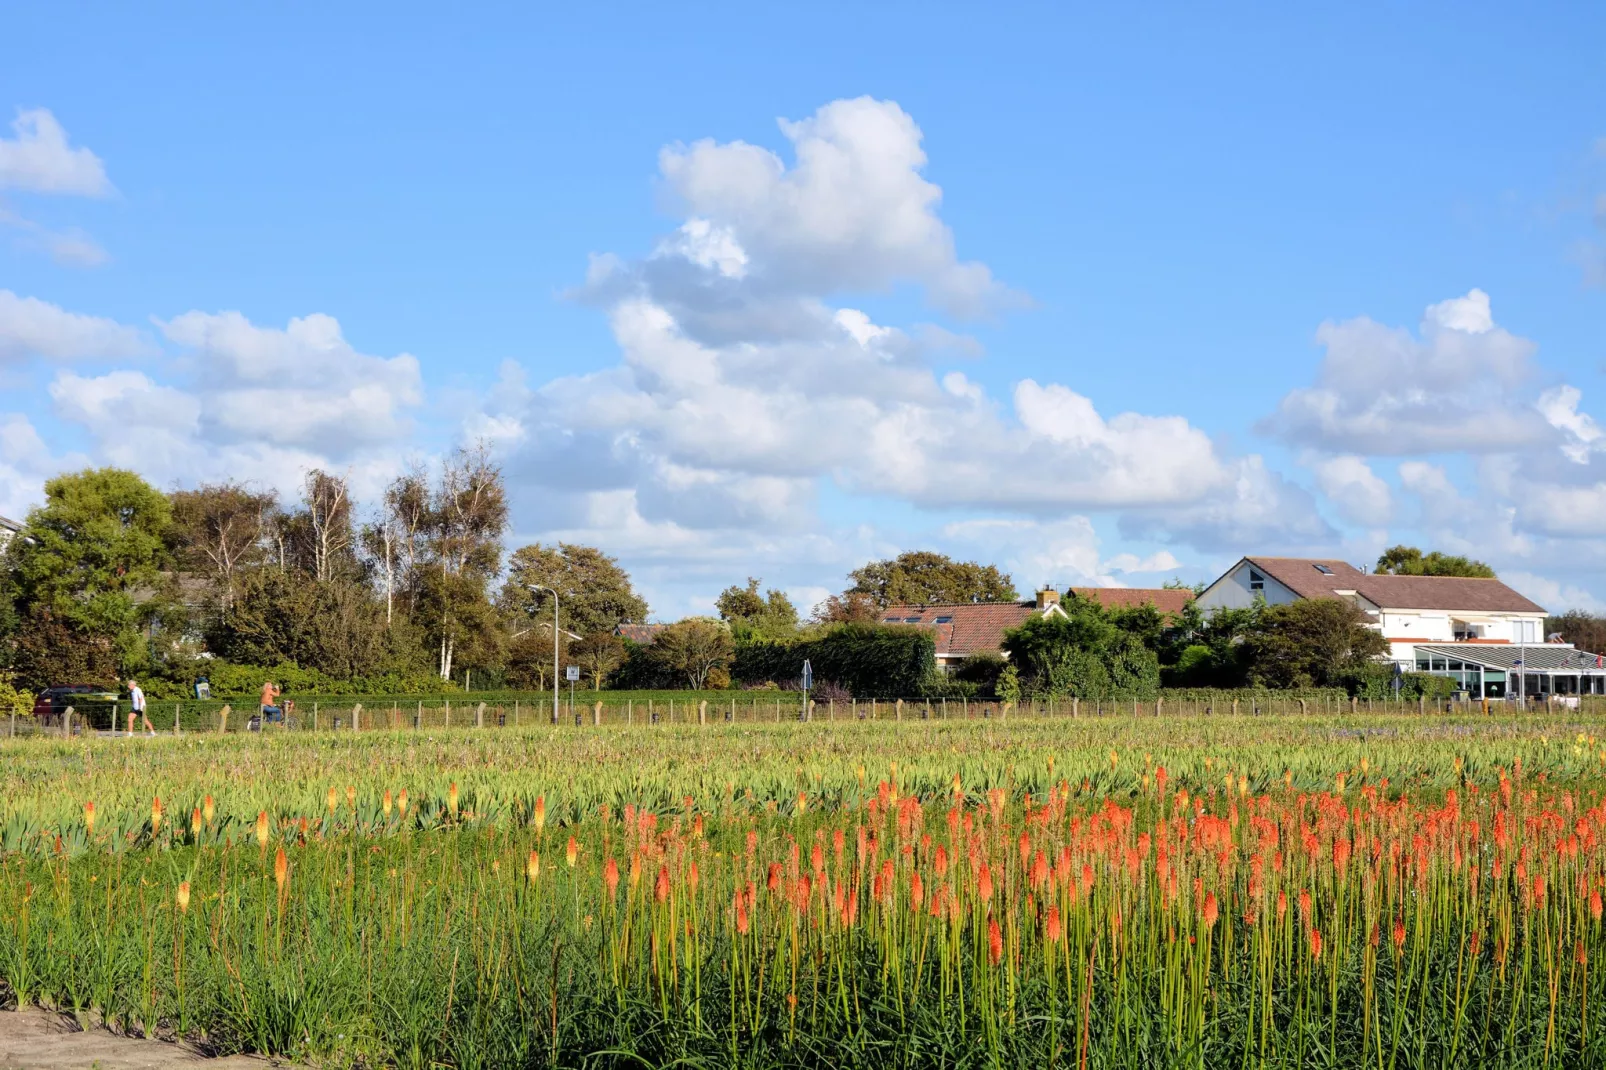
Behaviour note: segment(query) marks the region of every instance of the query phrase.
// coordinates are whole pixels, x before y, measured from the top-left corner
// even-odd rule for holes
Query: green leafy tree
[[[1271,687],[1337,686],[1389,650],[1386,638],[1369,624],[1366,615],[1350,601],[1334,598],[1314,598],[1264,608],[1243,637],[1244,659],[1250,682]]]
[[[611,630],[592,633],[569,643],[568,655],[591,680],[593,690],[602,690],[609,676],[623,665],[626,656],[625,641]]]
[[[798,627],[798,616],[796,608],[784,592],[771,588],[763,595],[759,594],[760,579],[750,577],[745,587],[732,586],[724,590],[715,602],[722,619],[731,625],[734,637],[739,641],[751,638],[780,639],[794,634]]]
[[[13,716],[21,717],[30,715],[33,707],[35,696],[31,693],[16,686],[16,675],[10,672],[0,672],[0,717],[9,718]]]
[[[30,512],[22,537],[12,539],[7,548],[17,613],[23,622],[16,662],[26,686],[50,686],[44,675],[67,668],[58,662],[83,660],[81,655],[57,649],[61,643],[82,645],[86,651],[105,651],[115,676],[144,669],[151,663],[146,629],[161,622],[172,627],[181,615],[170,589],[168,542],[171,508],[167,497],[130,471],[105,467],[57,477],[45,484],[46,503]],[[86,655],[100,663],[82,667],[105,674],[105,660]],[[25,633],[36,631],[31,643]]]
[[[705,689],[712,677],[719,673],[728,681],[728,673],[735,651],[734,643],[729,629],[721,622],[698,618],[692,618],[670,625],[659,632],[647,650],[654,661],[668,674],[693,690]]]
[[[1377,560],[1376,571],[1383,574],[1398,575],[1496,578],[1496,572],[1487,564],[1458,555],[1450,555],[1435,551],[1424,553],[1416,547],[1397,545],[1384,551]]]
[[[236,580],[243,571],[257,567],[267,559],[271,533],[276,527],[278,506],[272,492],[255,491],[239,483],[227,482],[173,492],[169,495],[173,521],[170,534],[175,560],[180,570],[205,579],[221,612],[227,613],[233,606]]]
[[[879,608],[897,604],[922,604],[982,601],[1011,601],[1019,599],[1011,577],[991,565],[982,565],[976,562],[957,562],[945,555],[927,551],[910,551],[888,560],[872,561],[850,573],[853,584],[844,595],[866,595]]]
[[[1098,605],[1078,599],[1066,606],[1064,615],[1037,614],[1006,634],[1003,646],[1020,677],[1021,688],[1028,694],[1070,695],[1085,698],[1124,696],[1147,698],[1157,693],[1160,681],[1158,658],[1138,636],[1117,626]]]
[[[1593,653],[1606,653],[1606,617],[1595,616],[1580,610],[1571,610],[1559,615],[1547,617],[1545,626],[1546,634],[1560,634],[1564,642],[1570,643],[1579,649]]]
[[[520,628],[551,622],[553,614],[551,596],[528,589],[535,584],[554,589],[560,594],[561,629],[583,635],[613,630],[622,622],[644,623],[649,612],[647,603],[634,591],[629,574],[619,566],[616,559],[594,547],[560,542],[557,546],[529,545],[516,550],[509,559],[507,577],[499,600],[504,611],[519,621]]]

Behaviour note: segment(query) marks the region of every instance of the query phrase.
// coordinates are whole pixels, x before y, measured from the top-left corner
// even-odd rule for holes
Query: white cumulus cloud
[[[15,137],[9,139],[0,137],[0,189],[8,188],[32,192],[97,197],[109,195],[113,190],[101,160],[88,148],[71,146],[65,130],[48,109],[20,110],[11,125]]]

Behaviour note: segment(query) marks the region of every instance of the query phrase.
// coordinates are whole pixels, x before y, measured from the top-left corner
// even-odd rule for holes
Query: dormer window
[[[1263,592],[1265,585],[1265,581],[1263,576],[1251,568],[1248,573],[1249,579],[1249,589],[1252,591]]]

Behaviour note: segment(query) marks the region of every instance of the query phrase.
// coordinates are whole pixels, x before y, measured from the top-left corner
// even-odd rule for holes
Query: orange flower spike
[[[327,810],[332,815],[336,809],[337,805],[337,796],[336,789],[332,785],[327,789],[326,800]]]
[[[745,936],[749,931],[750,923],[746,898],[739,890],[734,897],[734,904],[736,927],[739,934]]]
[[[192,809],[191,822],[191,832],[192,836],[198,837],[202,827],[202,816],[199,807]]]
[[[1407,934],[1403,919],[1396,919],[1392,930],[1391,939],[1396,952],[1400,951],[1404,946]]]
[[[1212,929],[1219,916],[1219,906],[1217,898],[1214,892],[1208,892],[1205,897],[1201,912],[1201,919],[1206,929]]]
[[[689,891],[693,896],[697,891],[700,880],[700,874],[699,867],[694,859],[690,864],[687,874],[687,882]]]
[[[1286,913],[1288,908],[1288,899],[1286,891],[1279,890],[1276,903],[1276,913],[1279,918],[1283,917]]]
[[[409,802],[408,792],[404,789],[398,793],[397,800],[398,812],[400,817],[405,818],[408,812]]]
[[[1313,960],[1319,960],[1322,952],[1322,937],[1319,930],[1313,928],[1310,930],[1309,943],[1311,956]]]
[[[176,903],[178,908],[181,913],[187,913],[191,895],[189,883],[187,881],[179,883],[176,894]]]
[[[934,861],[934,871],[938,877],[944,876],[947,870],[949,861],[947,853],[945,849],[942,845],[938,845],[935,852]]]
[[[1589,907],[1592,919],[1598,922],[1601,920],[1603,912],[1603,905],[1602,896],[1599,890],[1596,890],[1591,893],[1589,900]]]
[[[910,903],[912,911],[918,913],[924,900],[924,889],[922,877],[919,872],[913,872],[910,879]]]
[[[991,868],[984,862],[978,876],[977,886],[978,896],[985,902],[990,900],[994,890]]]
[[[96,818],[96,811],[94,801],[86,801],[83,807],[84,820],[88,834],[93,835]]]
[[[264,810],[259,812],[256,823],[255,832],[256,840],[260,848],[265,850],[269,840],[270,832],[268,813]]]
[[[203,820],[208,827],[213,823],[215,816],[215,806],[213,798],[210,794],[203,798],[202,810]]]
[[[670,876],[667,865],[662,865],[656,879],[654,891],[656,901],[661,904],[668,901],[671,890]]]
[[[348,807],[355,808],[356,795],[357,793],[355,786],[348,784],[346,791],[346,796]]]
[[[615,859],[610,856],[605,863],[603,875],[605,888],[610,901],[615,897],[620,878],[619,868]]]
[[[1050,944],[1057,944],[1062,939],[1063,933],[1062,919],[1058,905],[1051,905],[1047,914],[1045,929],[1046,937]]]
[[[276,852],[274,863],[274,874],[275,882],[282,894],[288,877],[288,862],[284,849],[281,845]]]
[[[546,821],[546,805],[544,795],[540,795],[536,800],[534,805],[533,820],[534,827],[539,835],[544,829]]]
[[[454,781],[450,783],[447,797],[448,807],[451,816],[455,818],[458,814],[459,802],[459,793],[457,783]]]
[[[384,816],[388,819],[392,813],[393,807],[393,797],[391,791],[387,788],[382,795],[382,809]]]
[[[1002,933],[996,917],[989,917],[988,928],[988,953],[990,964],[997,966],[1002,959],[1003,945]]]
[[[571,835],[568,841],[566,849],[566,858],[567,864],[571,869],[576,866],[580,850],[580,846],[575,837]]]
[[[537,881],[541,869],[540,857],[537,851],[531,850],[527,859],[526,872],[528,881],[533,884]],[[614,883],[617,884],[617,868],[614,872]]]
[[[154,797],[151,809],[151,829],[153,834],[159,831],[162,821],[163,811],[161,801],[159,797]]]

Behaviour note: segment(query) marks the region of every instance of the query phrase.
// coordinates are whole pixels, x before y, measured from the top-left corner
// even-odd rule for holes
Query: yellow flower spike
[[[181,913],[187,913],[191,895],[189,883],[187,881],[179,883],[176,894],[176,901],[178,908]]]
[[[534,850],[531,850],[527,861],[526,870],[526,874],[528,881],[532,884],[536,882],[539,876],[541,867],[540,855]]]

